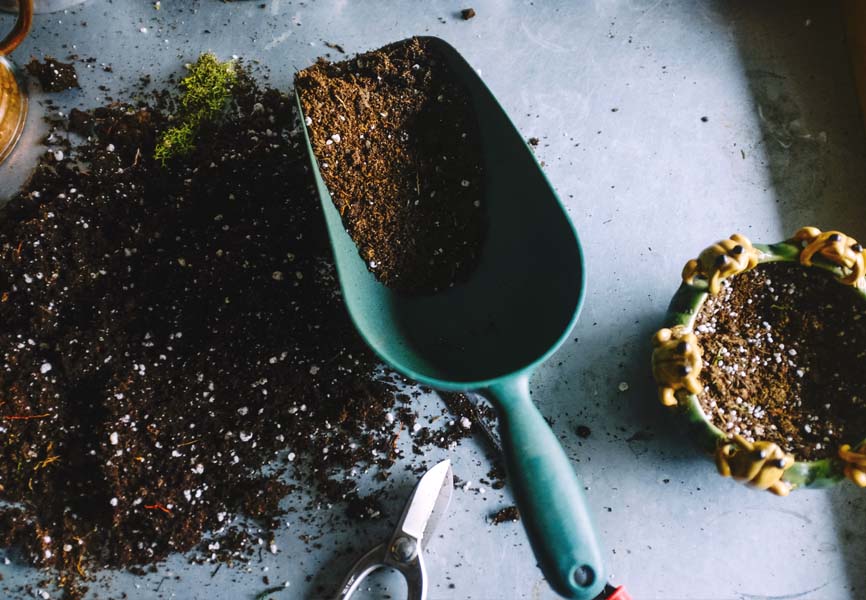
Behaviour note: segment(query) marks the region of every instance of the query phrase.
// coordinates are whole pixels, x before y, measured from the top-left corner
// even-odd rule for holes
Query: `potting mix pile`
[[[483,172],[478,129],[470,99],[430,41],[414,38],[334,64],[323,60],[295,76],[311,141],[323,178],[351,236],[370,271],[384,284],[406,293],[432,293],[466,279],[477,263],[484,230],[482,182]]]
[[[464,396],[447,397],[456,412],[437,431],[418,426],[410,395],[397,390],[398,377],[385,373],[357,335],[345,313],[290,96],[258,85],[241,65],[230,66],[230,96],[218,118],[204,126],[192,100],[204,68],[219,67],[212,58],[195,66],[182,103],[161,92],[153,105],[110,105],[55,121],[47,150],[30,182],[4,209],[0,223],[0,350],[0,546],[17,548],[22,561],[58,570],[59,583],[74,595],[82,593],[74,581],[99,568],[147,564],[199,546],[193,560],[244,562],[272,543],[271,533],[285,510],[305,511],[295,487],[284,482],[287,470],[317,504],[339,503],[354,518],[376,515],[376,498],[359,497],[354,476],[372,466],[384,480],[398,455],[397,438],[412,436],[418,454],[427,442],[448,445],[476,430],[479,414]],[[188,124],[166,116],[174,113],[194,116],[195,143],[165,161],[153,158],[158,144],[181,139]],[[85,137],[79,145],[67,143],[67,128]],[[240,514],[255,520],[252,526],[235,520]],[[204,532],[216,535],[200,544]]]
[[[58,92],[73,88],[80,88],[75,68],[72,63],[64,63],[59,61],[52,57],[47,57],[41,62],[34,58],[26,65],[27,71],[38,80],[43,90],[47,92]]]
[[[727,280],[719,296],[709,296],[698,316],[695,331],[703,351],[704,367],[700,375],[705,391],[698,396],[703,409],[721,431],[742,435],[747,439],[772,441],[799,460],[813,460],[835,455],[841,443],[858,444],[866,435],[866,319],[866,302],[855,290],[836,281],[832,274],[817,268],[806,268],[788,263],[769,263]]]

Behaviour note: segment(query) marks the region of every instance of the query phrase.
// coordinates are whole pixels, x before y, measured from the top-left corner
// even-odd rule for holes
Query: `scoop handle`
[[[592,600],[604,589],[606,579],[593,526],[586,507],[581,484],[566,454],[545,420],[530,399],[528,373],[497,382],[486,389],[487,394],[497,407],[500,421],[500,432],[508,477],[526,532],[542,572],[553,589],[563,597],[580,600]]]

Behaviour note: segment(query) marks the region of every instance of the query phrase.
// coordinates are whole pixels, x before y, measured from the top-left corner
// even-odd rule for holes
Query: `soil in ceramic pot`
[[[417,422],[409,394],[395,388],[396,375],[378,376],[379,363],[356,333],[342,304],[318,200],[313,194],[306,155],[294,129],[291,98],[276,90],[261,87],[241,68],[227,120],[204,129],[191,155],[162,164],[153,158],[155,141],[170,121],[159,107],[115,105],[73,113],[51,125],[58,144],[47,151],[31,180],[0,216],[0,547],[15,546],[26,563],[60,570],[59,582],[76,597],[75,580],[94,568],[152,564],[171,553],[195,549],[190,560],[245,564],[262,554],[286,510],[323,532],[344,530],[349,520],[379,516],[378,495],[360,496],[352,470],[371,470],[384,482],[400,453],[396,442],[411,436],[415,453],[422,456],[429,444],[450,445],[478,430],[481,414],[464,395],[445,396],[456,413],[432,429]],[[32,597],[0,581],[0,598]],[[70,147],[65,128],[75,129],[87,141]],[[160,102],[171,104],[169,93],[159,93]],[[206,530],[216,535],[198,546]]]
[[[698,396],[703,409],[716,427],[729,434],[738,433],[751,440],[773,441],[800,460],[813,460],[835,455],[840,443],[859,443],[866,435],[866,301],[852,288],[841,284],[830,274],[822,270],[789,263],[768,263],[728,280],[718,296],[709,296],[696,320],[695,331],[703,351],[704,368],[701,374],[704,392]]]
[[[467,94],[440,56],[426,41],[413,38],[335,64],[323,60],[296,75],[312,144],[324,179],[348,231],[370,271],[385,285],[407,293],[433,293],[466,279],[477,263],[483,234],[482,160],[476,120]]]

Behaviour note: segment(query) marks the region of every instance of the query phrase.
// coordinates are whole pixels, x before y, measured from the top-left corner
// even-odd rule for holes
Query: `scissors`
[[[348,600],[368,575],[379,568],[390,567],[400,572],[406,580],[408,589],[408,600],[426,600],[428,587],[426,569],[423,557],[423,551],[432,536],[436,526],[447,508],[453,492],[453,476],[450,460],[444,460],[428,470],[418,483],[404,509],[401,517],[388,542],[375,547],[357,561],[340,586],[336,600]]]

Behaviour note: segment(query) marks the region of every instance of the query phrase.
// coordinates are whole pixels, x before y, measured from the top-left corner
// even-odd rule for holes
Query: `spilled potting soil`
[[[0,219],[0,349],[0,546],[16,548],[22,561],[48,569],[48,577],[77,597],[87,588],[80,584],[101,566],[140,569],[173,553],[194,550],[190,560],[243,563],[272,544],[272,533],[286,509],[305,514],[297,484],[318,504],[343,503],[350,520],[375,516],[376,497],[360,497],[351,469],[374,469],[383,480],[398,457],[397,438],[412,434],[418,454],[425,443],[450,444],[474,432],[483,413],[462,395],[444,397],[455,410],[441,434],[417,426],[410,395],[398,391],[399,377],[385,373],[354,331],[343,306],[291,99],[284,93],[260,85],[239,64],[231,95],[220,118],[201,130],[189,153],[163,162],[153,157],[162,133],[176,125],[177,103],[171,94],[157,93],[158,101],[73,112],[68,120],[54,122],[53,140],[61,144],[70,128],[86,140],[46,151],[31,181],[5,208]],[[202,544],[204,532],[217,532]]]
[[[836,281],[832,274],[817,268],[807,268],[788,263],[768,263],[725,281],[719,295],[708,297],[696,320],[695,331],[702,349],[704,367],[700,375],[705,391],[698,396],[703,409],[716,427],[729,434],[739,434],[751,441],[762,440],[774,442],[798,460],[814,460],[835,455],[841,443],[857,444],[866,437],[866,371],[862,367],[866,352],[866,302],[855,290]]]
[[[26,65],[27,72],[38,80],[43,90],[47,92],[59,92],[74,88],[80,87],[76,70],[73,64],[61,62],[54,58],[49,56],[44,58],[41,62],[34,58]]]
[[[297,74],[296,79],[313,148],[325,182],[348,230],[369,270],[385,285],[407,293],[433,293],[465,280],[476,266],[484,233],[483,170],[477,122],[468,96],[432,43],[422,38],[411,38],[339,63],[321,61]]]

